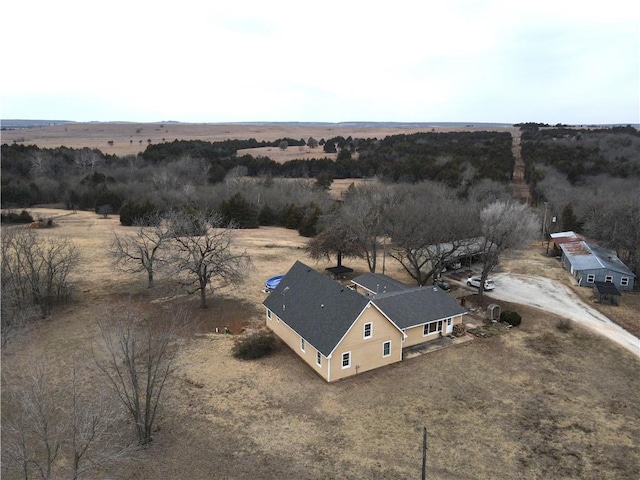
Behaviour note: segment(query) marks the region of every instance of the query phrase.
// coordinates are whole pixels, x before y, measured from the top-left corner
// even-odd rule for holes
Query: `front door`
[[[453,331],[453,325],[452,318],[448,318],[446,321],[446,334],[451,334]]]

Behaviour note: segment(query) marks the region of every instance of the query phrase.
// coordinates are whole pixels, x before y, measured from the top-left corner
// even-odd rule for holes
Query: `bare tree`
[[[94,171],[100,162],[100,156],[96,152],[91,150],[88,148],[83,148],[75,152],[74,161],[75,166],[80,173],[86,172],[87,170]]]
[[[55,376],[49,359],[33,357],[26,369],[4,378],[3,396],[2,448],[3,458],[3,469],[19,471],[24,479],[35,477],[47,479],[57,476],[67,475],[75,480],[104,461],[115,458],[112,454],[117,443],[111,438],[107,446],[99,445],[111,432],[113,413],[101,396],[89,398],[79,383],[75,362],[73,367],[70,382],[61,381]]]
[[[609,195],[599,195],[593,199],[586,210],[584,218],[584,230],[587,235],[601,244],[615,251],[618,257],[622,260],[633,270],[640,270],[640,189],[636,188],[635,192],[630,188],[615,188],[609,191],[628,191],[625,199],[618,199]]]
[[[497,265],[500,257],[505,251],[519,248],[528,244],[536,235],[539,229],[540,222],[537,216],[528,205],[510,202],[496,201],[484,208],[480,213],[481,235],[482,233],[481,248],[483,256],[483,262],[479,292],[480,301],[483,297],[484,284],[489,274]]]
[[[241,165],[237,165],[228,171],[225,176],[224,181],[228,192],[232,192],[237,190],[243,185],[242,182],[243,178],[248,174],[248,167]]]
[[[232,225],[224,225],[222,218],[219,214],[212,214],[202,211],[192,211],[184,214],[172,214],[170,222],[170,226],[172,234],[172,249],[169,260],[177,271],[179,282],[188,289],[189,293],[200,292],[200,308],[207,308],[207,289],[211,287],[212,281],[217,280],[225,284],[237,285],[243,282],[245,277],[252,265],[250,257],[245,251],[239,252],[234,250],[233,246],[234,236]]]
[[[497,200],[501,200],[505,201],[511,199],[513,195],[508,185],[507,184],[486,178],[484,178],[473,184],[469,188],[467,194],[469,200],[481,206],[484,206]]]
[[[40,307],[42,317],[48,316],[54,303],[66,300],[71,295],[71,284],[68,276],[78,264],[79,255],[75,245],[69,238],[39,235],[28,229],[13,229],[5,229],[2,233],[2,292],[6,297],[14,302],[16,307],[35,305]]]
[[[402,198],[388,213],[388,226],[393,242],[389,255],[400,263],[409,274],[420,285],[424,285],[432,278],[437,278],[448,260],[463,252],[477,232],[477,223],[474,217],[478,212],[473,206],[458,199],[454,191],[442,185],[428,182],[414,187],[403,187]]]
[[[103,395],[89,395],[82,387],[78,377],[78,370],[74,362],[72,371],[70,388],[67,394],[69,398],[66,403],[65,416],[67,425],[66,446],[65,450],[71,461],[71,478],[75,480],[79,479],[81,475],[100,465],[113,460],[123,454],[127,449],[119,446],[117,442],[113,441],[117,434],[114,429],[114,412],[111,401]],[[109,444],[99,449],[97,447],[101,440],[108,437]]]
[[[397,199],[392,189],[378,184],[349,188],[339,213],[343,223],[357,240],[361,247],[363,255],[367,262],[370,272],[376,272],[378,252],[380,244],[379,238],[387,234],[386,215],[387,211],[396,203]]]
[[[358,239],[348,227],[338,219],[330,220],[334,217],[325,217],[324,221],[327,226],[317,235],[309,240],[306,247],[307,253],[310,257],[316,260],[326,258],[328,261],[333,253],[337,258],[337,265],[342,266],[342,257],[364,257],[364,252],[363,247]]]
[[[98,368],[103,372],[110,388],[114,391],[125,408],[134,425],[139,445],[145,445],[151,442],[158,410],[162,402],[164,388],[168,379],[176,369],[176,360],[178,349],[178,335],[185,317],[179,313],[170,314],[152,321],[131,305],[122,305],[109,311],[98,319],[98,324],[101,334],[102,349],[95,349],[94,354]]]
[[[15,418],[3,421],[3,453],[9,457],[14,464],[18,465],[23,474],[25,479],[29,478],[35,470],[40,478],[47,479],[51,477],[53,467],[62,446],[63,430],[59,390],[53,385],[51,372],[43,362],[38,362],[32,366],[31,370],[21,379],[22,387],[12,391],[12,403],[19,409]]]
[[[170,237],[168,224],[159,213],[154,213],[134,222],[133,232],[120,235],[114,232],[114,237],[109,252],[113,256],[115,268],[122,272],[132,274],[146,271],[148,282],[148,288],[154,288],[154,278],[158,265],[162,265],[165,260],[161,255]]]

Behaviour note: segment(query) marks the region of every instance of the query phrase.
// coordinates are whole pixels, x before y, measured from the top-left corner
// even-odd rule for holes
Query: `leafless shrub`
[[[557,321],[556,326],[559,331],[566,333],[572,330],[573,328],[573,323],[570,319],[566,318],[561,318]]]
[[[9,301],[13,311],[37,305],[40,309],[41,317],[49,316],[53,304],[65,301],[70,297],[72,290],[69,274],[78,264],[79,255],[75,243],[64,237],[38,235],[31,230],[19,228],[3,229],[2,236],[2,302]]]

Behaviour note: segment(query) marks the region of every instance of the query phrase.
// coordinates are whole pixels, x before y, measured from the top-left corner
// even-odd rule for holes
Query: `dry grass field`
[[[182,304],[197,321],[180,357],[180,369],[169,385],[152,445],[86,478],[141,479],[414,479],[420,476],[422,427],[428,427],[429,436],[427,479],[640,479],[640,420],[638,359],[623,349],[576,326],[565,334],[556,328],[557,318],[534,309],[503,303],[503,309],[514,308],[523,315],[523,325],[502,335],[475,340],[332,384],[326,383],[282,345],[273,355],[257,361],[238,361],[231,356],[232,337],[214,333],[216,327],[230,326],[236,334],[245,326],[263,323],[262,288],[265,277],[285,272],[295,260],[302,260],[320,271],[330,264],[307,259],[303,249],[306,240],[293,231],[277,228],[237,231],[237,245],[250,253],[255,266],[243,288],[217,290],[207,311],[198,310],[198,299],[185,295],[167,279],[148,291],[144,277],[117,275],[111,270],[105,251],[114,230],[123,232],[116,215],[105,220],[90,212],[42,211],[42,216],[56,216],[57,227],[38,234],[68,235],[80,246],[83,269],[77,277],[76,299],[2,350],[2,368],[5,375],[23,369],[27,351],[45,353],[56,368],[67,369],[72,356],[88,356],[96,331],[95,321],[106,306],[123,301],[139,301],[151,309],[168,304]],[[522,271],[547,261],[535,247],[527,255],[506,259],[501,268]],[[388,261],[389,273],[400,280],[409,281],[395,262]],[[365,262],[346,259],[345,263],[364,273]],[[100,389],[98,374],[87,380]]]
[[[207,124],[167,123],[114,123],[91,122],[2,131],[1,142],[10,144],[14,142],[37,145],[42,148],[54,148],[62,145],[72,148],[97,148],[106,154],[127,155],[143,152],[150,140],[154,144],[177,140],[188,140],[221,141],[231,139],[245,139],[254,138],[259,141],[271,141],[286,137],[305,140],[312,136],[318,140],[339,136],[359,138],[384,138],[385,136],[402,133],[407,134],[428,130],[443,132],[448,131],[464,131],[487,130],[487,128],[471,127],[434,127],[430,128],[402,127],[359,127],[340,125],[320,125],[316,126],[284,124]],[[286,161],[291,154],[295,158],[319,158],[325,156],[320,146],[308,153],[298,151],[298,147],[290,147],[283,152],[276,148],[267,153],[274,155],[273,161]],[[491,128],[495,130],[518,130],[506,128]],[[262,155],[266,154],[260,149],[254,155]],[[301,153],[305,156],[296,156]]]

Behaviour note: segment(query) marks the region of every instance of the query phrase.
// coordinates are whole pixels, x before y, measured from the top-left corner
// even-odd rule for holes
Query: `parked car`
[[[447,282],[442,279],[438,279],[435,283],[438,287],[445,291],[447,291],[451,289],[451,285]]]
[[[469,277],[466,282],[468,286],[470,286],[478,288],[480,287],[481,279],[478,275],[473,277]],[[494,281],[491,279],[486,279],[485,282],[484,286],[484,290],[489,291],[494,289],[495,287]]]
[[[446,265],[447,268],[451,270],[458,270],[463,267],[460,261],[456,261]]]

